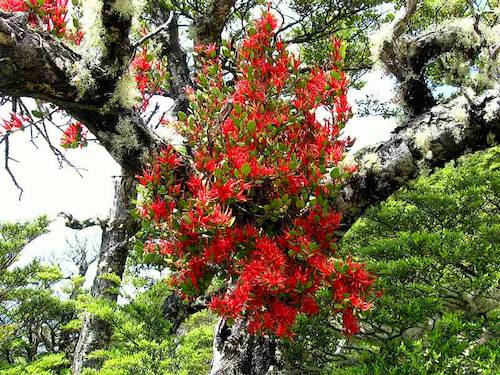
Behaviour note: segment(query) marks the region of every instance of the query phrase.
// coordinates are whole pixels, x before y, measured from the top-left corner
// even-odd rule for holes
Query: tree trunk
[[[210,375],[273,375],[277,374],[283,369],[277,340],[266,336],[262,337],[248,334],[245,327],[246,323],[242,320],[238,320],[230,327],[225,319],[220,319],[215,329],[214,346],[213,345],[214,353]]]
[[[93,297],[113,302],[117,301],[116,285],[113,281],[101,277],[106,274],[115,274],[121,279],[124,273],[129,246],[129,240],[134,232],[134,222],[130,214],[132,199],[134,195],[134,178],[125,173],[123,177],[116,182],[114,203],[109,221],[103,230],[96,274],[91,291]],[[109,345],[112,333],[112,329],[108,323],[94,316],[87,314],[84,319],[78,343],[76,348],[72,366],[72,374],[77,375],[86,367],[94,368],[99,367],[100,361],[88,358],[88,354],[95,350],[105,348]]]

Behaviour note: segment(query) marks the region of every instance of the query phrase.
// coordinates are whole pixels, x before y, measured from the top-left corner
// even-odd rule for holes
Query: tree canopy
[[[133,0],[0,0],[0,96],[5,115],[0,134],[5,170],[22,194],[13,164],[16,160],[11,139],[23,136],[35,145],[42,139],[62,165],[71,165],[66,152],[96,142],[121,166],[110,217],[78,221],[70,213],[62,214],[69,228],[101,227],[101,241],[93,284],[86,297],[77,281],[62,301],[50,295],[64,278],[58,269],[34,263],[19,272],[19,288],[9,284],[14,274],[7,270],[6,288],[20,310],[5,308],[6,320],[22,320],[23,311],[45,306],[41,320],[24,322],[28,331],[16,328],[26,353],[5,360],[25,371],[39,371],[34,362],[42,361],[40,372],[55,362],[63,370],[68,359],[74,374],[127,371],[119,366],[143,361],[162,371],[205,371],[205,365],[193,370],[178,352],[185,319],[209,306],[221,316],[215,328],[211,374],[270,374],[290,366],[348,371],[407,371],[392,361],[410,360],[408,371],[444,371],[441,365],[461,371],[489,370],[496,354],[490,350],[490,306],[495,281],[494,261],[497,230],[496,177],[500,123],[498,0],[369,0],[271,0]],[[352,112],[346,94],[349,87],[362,87],[364,72],[381,68],[396,81],[398,94],[392,109],[371,97],[359,113],[400,114],[398,123],[388,140],[349,154],[353,141],[342,132]],[[161,288],[143,292],[153,300],[150,307],[117,303],[130,265],[153,259],[157,267],[169,268],[172,291],[163,294]],[[13,224],[15,238],[6,237],[6,264],[13,261],[24,243],[47,224],[42,220],[33,224]],[[448,175],[441,170],[442,185],[432,180],[412,180],[468,153],[493,148]],[[149,328],[132,310],[141,310],[158,324],[159,339],[152,344]],[[463,367],[458,366],[461,336],[478,342],[467,346]],[[433,367],[420,357],[436,356],[450,346],[454,348]],[[78,281],[89,267],[84,256],[79,260]],[[311,349],[309,353],[292,345],[294,336]],[[175,356],[175,362],[163,362],[154,352]],[[163,299],[161,324],[155,290]],[[324,338],[342,327],[347,336]],[[79,317],[79,333],[66,331]],[[479,182],[473,182],[465,170],[473,170]],[[312,355],[327,347],[329,355]],[[398,190],[400,195],[378,206]],[[185,335],[186,348],[195,344]],[[296,357],[286,359],[285,348]],[[203,330],[200,341],[209,339]]]

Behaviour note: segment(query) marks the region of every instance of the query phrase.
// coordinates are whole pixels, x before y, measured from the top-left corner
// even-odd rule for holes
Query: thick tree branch
[[[391,36],[392,41],[397,40],[404,32],[411,18],[416,12],[419,0],[407,0],[404,14],[400,18],[395,21],[392,33],[392,38]]]
[[[406,59],[409,67],[417,74],[421,74],[428,63],[442,54],[453,51],[458,51],[470,56],[481,47],[480,36],[475,33],[473,18],[466,18],[455,22],[451,22],[437,27],[432,27],[413,38],[407,41]]]
[[[195,44],[205,44],[218,43],[232,7],[236,4],[236,0],[211,0],[205,12],[201,13],[195,17]]]
[[[128,69],[133,50],[129,37],[133,14],[125,13],[120,8],[124,4],[118,4],[121,0],[104,0],[102,4],[101,15],[104,32],[103,40],[105,47],[102,52],[103,56],[97,69],[94,69],[93,76],[96,79],[97,91],[109,92],[113,91],[121,75]],[[128,7],[134,7],[130,3]]]
[[[69,114],[86,125],[99,142],[122,167],[130,173],[135,174],[141,172],[144,163],[148,155],[157,150],[162,145],[162,141],[148,129],[140,115],[132,110],[118,109],[111,113],[101,113],[93,111],[81,110],[68,110]]]
[[[245,320],[237,319],[232,326],[224,319],[220,319],[215,329],[214,350],[214,356],[210,375],[230,375],[243,374],[248,375],[277,374],[285,368],[278,358],[278,340],[266,336],[252,335],[247,333]]]
[[[79,220],[69,213],[61,212],[57,215],[65,220],[65,226],[71,229],[80,230],[95,226],[98,226],[102,228],[106,228],[109,219],[101,219],[96,217],[83,220]]]
[[[390,72],[396,77],[400,84],[401,96],[411,115],[420,115],[436,104],[435,100],[426,82],[425,73],[426,66],[440,56],[449,52],[457,52],[472,59],[477,55],[482,47],[490,48],[488,40],[482,37],[481,28],[487,28],[477,17],[473,17],[442,23],[437,26],[434,25],[414,36],[409,36],[405,34],[408,25],[417,8],[418,0],[407,0],[406,10],[402,17],[395,21],[387,37],[382,42],[378,57]]]
[[[404,32],[411,18],[417,10],[418,0],[407,0],[407,2],[404,14],[394,22],[389,34],[382,43],[378,57],[386,67],[397,79],[401,85],[402,99],[407,105],[409,112],[413,115],[419,114],[436,104],[433,96],[424,79],[422,69],[416,70],[409,66],[409,61],[406,57],[406,50],[403,45],[399,40]]]
[[[116,182],[114,203],[109,220],[103,230],[96,274],[91,291],[93,297],[102,299],[112,304],[117,301],[119,287],[112,278],[105,276],[112,274],[121,279],[124,272],[131,240],[131,234],[137,231],[137,224],[133,219],[130,214],[132,208],[135,189],[135,179],[124,171],[124,176]],[[112,336],[112,328],[110,323],[88,313],[84,318],[83,325],[75,352],[72,367],[72,374],[79,375],[85,367],[98,368],[101,363],[101,359],[88,356],[92,351],[108,347]]]
[[[70,84],[71,78],[70,72],[74,63],[79,60],[80,56],[48,34],[30,29],[27,25],[26,15],[22,13],[0,14],[0,93],[14,97],[26,96],[48,101],[69,108],[81,108],[86,106],[77,102],[78,90]]]
[[[83,122],[118,163],[131,173],[136,173],[141,170],[145,155],[158,148],[161,143],[145,125],[139,114],[133,110],[124,108],[118,105],[108,110],[102,107],[109,101],[114,88],[116,78],[104,78],[99,85],[103,90],[98,90],[89,98],[82,98],[72,81],[74,68],[81,57],[47,33],[30,29],[25,15],[21,13],[0,14],[0,94],[15,97],[29,97],[53,103],[65,110],[76,119]],[[122,56],[122,52],[115,51],[113,61]]]
[[[161,55],[167,57],[167,68],[171,76],[170,85],[170,95],[175,101],[175,105],[173,111],[174,115],[180,111],[187,112],[188,110],[188,101],[185,89],[187,86],[192,85],[189,68],[187,62],[187,56],[181,47],[180,44],[178,20],[178,15],[174,14],[172,19],[168,27],[168,40],[163,40]]]
[[[353,176],[341,196],[338,203],[344,215],[345,230],[371,205],[383,201],[394,192],[416,177],[422,170],[437,167],[466,153],[487,148],[492,140],[498,140],[500,133],[500,92],[496,90],[489,90],[482,95],[471,99],[461,96],[445,104],[435,106],[425,113],[412,119],[396,129],[392,137],[389,141],[363,149],[354,156],[360,167],[360,172]]]
[[[170,331],[174,335],[177,331],[186,318],[195,313],[203,310],[207,308],[207,298],[201,298],[191,302],[185,302],[177,291],[173,291],[165,300],[162,307],[162,311],[164,318],[172,324]]]

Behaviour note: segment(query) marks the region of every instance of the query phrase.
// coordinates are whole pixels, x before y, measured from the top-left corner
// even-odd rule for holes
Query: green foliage
[[[75,316],[75,303],[68,299],[63,299],[55,293],[64,276],[58,267],[44,265],[36,260],[24,266],[19,267],[15,264],[21,252],[28,243],[47,231],[48,221],[44,216],[31,222],[23,223],[0,223],[0,374],[62,374],[68,363],[67,355],[73,350],[73,345],[78,331],[73,327],[67,325]]]
[[[68,368],[69,362],[66,357],[65,353],[59,353],[57,354],[52,354],[42,355],[40,358],[33,362],[28,364],[19,364],[4,370],[0,370],[0,374],[5,375],[70,375],[70,371]]]
[[[344,237],[339,247],[340,255],[352,254],[355,259],[366,262],[371,271],[378,275],[377,286],[383,293],[372,309],[361,316],[362,334],[349,338],[341,334],[341,322],[325,314],[308,321],[301,317],[297,337],[286,343],[284,355],[291,368],[306,373],[353,375],[358,374],[497,374],[499,366],[498,316],[500,245],[500,147],[495,147],[450,164],[429,176],[422,177],[381,204],[368,210]],[[104,360],[101,370],[85,369],[86,375],[135,374],[195,375],[208,373],[212,355],[213,329],[216,318],[206,310],[191,316],[174,335],[163,315],[163,304],[170,291],[165,282],[152,282],[150,278],[139,277],[134,267],[127,276],[140,291],[126,303],[118,304],[81,294],[83,277],[75,277],[65,288],[59,289],[64,276],[58,267],[33,262],[23,267],[12,267],[20,252],[27,243],[46,230],[46,218],[28,224],[1,224],[0,229],[1,264],[0,273],[0,375],[38,374],[70,374],[69,366],[81,323],[77,312],[88,312],[110,323],[114,332],[109,350],[96,351],[91,355]],[[120,281],[112,274],[102,276],[119,288]]]
[[[0,276],[3,277],[9,276],[11,272],[7,272],[7,268],[13,264],[17,259],[19,254],[26,245],[37,237],[46,232],[48,221],[46,217],[40,217],[32,222],[20,223],[0,223]]]
[[[13,224],[0,224],[0,375],[69,375],[71,361],[82,323],[80,316],[84,313],[89,313],[111,324],[114,332],[109,350],[94,351],[91,355],[103,360],[103,367],[99,370],[86,369],[85,374],[152,374],[174,374],[195,375],[208,373],[212,354],[212,346],[215,317],[206,310],[193,315],[179,328],[179,336],[171,334],[171,324],[163,317],[163,303],[171,292],[164,281],[153,283],[150,278],[139,277],[133,273],[127,276],[140,291],[129,302],[120,305],[82,293],[83,276],[75,276],[69,282],[58,266],[43,264],[36,260],[23,267],[14,267],[20,253],[27,244],[38,236],[46,232],[48,223],[47,218],[41,218],[29,223]],[[103,278],[111,282],[116,290],[120,289],[121,280],[113,274],[104,274]]]
[[[325,316],[319,316],[311,327],[303,326],[295,344],[289,344],[288,353],[293,366],[304,369],[323,368],[317,372],[349,374],[458,374],[495,373],[499,368],[497,331],[498,327],[498,314],[500,246],[500,147],[495,147],[452,163],[429,176],[422,177],[378,206],[369,209],[344,237],[340,246],[341,253],[352,254],[358,260],[366,262],[369,269],[378,276],[377,286],[384,293],[376,302],[374,308],[362,317],[362,335],[348,339],[337,334],[340,324]]]
[[[494,328],[482,319],[475,321],[468,321],[459,313],[454,313],[447,313],[435,321],[433,329],[424,337],[414,340],[404,340],[392,346],[387,346],[382,353],[373,354],[365,356],[360,365],[352,366],[335,366],[331,374],[350,375],[380,374],[395,375],[460,374],[497,374],[499,367],[498,349],[500,341],[497,337],[484,336],[484,329],[490,330]]]
[[[214,326],[216,322],[216,317],[207,310],[205,310],[191,316],[182,327],[188,332],[181,338],[180,344],[176,353],[176,357],[175,374],[184,375],[207,374],[209,373],[213,352],[212,349],[214,334]]]
[[[111,324],[114,333],[109,350],[101,350],[93,352],[92,356],[103,360],[103,367],[99,370],[86,369],[84,374],[89,375],[133,374],[170,375],[176,374],[189,375],[195,375],[208,373],[211,359],[215,316],[205,310],[191,316],[179,329],[180,336],[172,335],[169,322],[162,316],[162,304],[170,292],[165,282],[161,281],[152,286],[129,303],[122,306],[111,304],[107,301],[88,298],[80,305],[85,309]]]

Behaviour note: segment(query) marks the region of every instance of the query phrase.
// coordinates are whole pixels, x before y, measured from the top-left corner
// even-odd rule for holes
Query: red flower
[[[348,308],[342,312],[343,325],[345,330],[348,335],[353,335],[359,332],[359,326],[356,318],[352,309]]]
[[[135,79],[142,98],[142,103],[140,108],[143,112],[148,108],[151,98],[156,94],[162,91],[162,88],[166,83],[168,76],[162,60],[157,61],[153,64],[152,54],[148,52],[147,46],[141,48],[141,53],[135,57],[131,65],[132,69],[135,74]]]
[[[16,129],[22,129],[23,125],[23,121],[28,121],[28,119],[24,117],[20,117],[18,114],[11,112],[10,116],[11,116],[10,120],[3,120],[3,127],[7,133],[8,132],[9,132]]]
[[[150,166],[144,168],[142,176],[136,176],[136,177],[141,185],[146,186],[150,183],[155,184],[159,183],[160,179],[160,172],[157,164],[154,167]]]
[[[249,332],[291,338],[298,313],[311,316],[319,313],[318,290],[328,290],[332,296],[330,301],[322,300],[321,307],[341,314],[347,335],[360,330],[354,314],[371,308],[373,278],[359,262],[335,259],[336,237],[342,214],[330,208],[335,206],[337,195],[348,174],[336,172],[351,142],[339,140],[340,133],[351,112],[346,99],[347,79],[342,71],[343,53],[340,41],[335,40],[330,71],[315,66],[307,73],[300,71],[300,60],[288,54],[286,45],[274,36],[278,21],[268,11],[255,23],[236,51],[234,85],[228,88],[217,45],[195,46],[199,67],[196,78],[197,88],[187,87],[186,93],[191,104],[190,117],[180,115],[176,124],[194,155],[194,162],[184,164],[178,152],[170,147],[157,154],[139,180],[145,197],[156,197],[147,215],[143,215],[144,207],[138,207],[147,234],[156,239],[156,249],[168,259],[174,274],[171,282],[189,299],[203,294],[215,275],[229,286],[210,302],[210,308],[226,318],[246,317]],[[149,76],[156,67],[145,55],[135,62],[139,86],[148,95],[152,94]],[[331,117],[321,122],[315,114],[320,107],[329,109]],[[327,172],[332,171],[333,178],[326,178]],[[185,179],[179,179],[179,172],[185,173]]]
[[[0,9],[9,12],[28,12],[28,20],[32,26],[38,26],[39,20],[41,20],[45,26],[47,31],[54,34],[59,37],[63,37],[76,42],[77,38],[67,34],[66,25],[67,27],[68,9],[68,0],[0,0]],[[74,35],[78,36],[81,32],[77,31]]]
[[[167,148],[162,149],[156,158],[156,160],[159,164],[166,165],[173,169],[177,168],[178,167],[182,164],[182,161],[177,152],[171,147],[167,147]]]
[[[156,198],[151,205],[151,209],[153,212],[153,220],[157,222],[158,222],[168,217],[170,213],[166,206],[165,201],[160,197],[156,197]]]
[[[311,297],[307,297],[302,300],[302,302],[301,311],[307,315],[310,316],[316,315],[319,311],[320,310],[318,305],[315,300]]]
[[[206,45],[204,51],[205,52],[207,56],[211,57],[215,57],[215,55],[217,50],[217,46],[215,43],[211,43],[213,44]]]
[[[86,137],[87,131],[85,127],[79,122],[75,122],[67,127],[63,134],[61,141],[61,146],[65,148],[75,148],[79,147],[82,148],[87,145]]]

